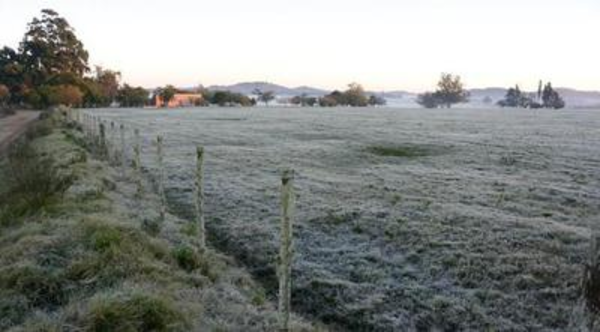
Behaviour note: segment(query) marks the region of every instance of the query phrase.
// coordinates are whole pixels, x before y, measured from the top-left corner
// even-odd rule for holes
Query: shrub
[[[8,157],[8,173],[11,184],[9,185],[10,189],[1,197],[0,202],[4,202],[0,206],[0,225],[4,225],[11,222],[16,218],[33,214],[49,206],[68,189],[73,180],[73,176],[61,174],[55,166],[54,160],[50,157],[43,157],[37,154],[28,142],[19,144],[13,146],[9,152]]]
[[[201,265],[201,258],[199,254],[193,249],[188,246],[181,246],[173,250],[173,256],[176,260],[179,266],[183,269],[187,271],[192,271],[198,269]]]
[[[125,293],[118,293],[96,297],[92,302],[86,330],[98,332],[139,331],[153,331],[157,332],[166,331],[183,330],[189,325],[181,312],[175,308],[174,304],[168,298],[137,292],[131,294]]]
[[[45,307],[62,303],[66,297],[63,288],[63,281],[65,280],[48,269],[33,265],[24,265],[22,266],[13,266],[0,270],[0,291],[7,291],[26,297],[29,306],[38,307]]]

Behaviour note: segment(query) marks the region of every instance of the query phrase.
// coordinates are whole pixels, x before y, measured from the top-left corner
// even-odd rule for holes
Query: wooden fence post
[[[107,154],[106,132],[105,122],[101,121],[99,123],[99,133],[100,131],[99,142],[98,154],[101,159],[102,159],[106,158]]]
[[[120,139],[121,147],[120,151],[121,153],[120,157],[121,169],[121,177],[125,179],[126,173],[127,153],[127,149],[125,143],[125,128],[123,124],[120,124],[119,129],[120,127]]]
[[[135,140],[134,147],[134,165],[135,181],[137,186],[136,195],[138,198],[142,197],[143,193],[142,179],[141,168],[141,153],[140,132],[137,128],[134,131]]]
[[[165,222],[166,210],[166,204],[167,206],[166,200],[164,184],[164,166],[163,143],[163,138],[159,135],[157,138],[157,153],[158,175],[158,193],[160,201],[160,218],[161,222]]]
[[[198,240],[200,249],[203,250],[206,248],[206,237],[204,211],[204,148],[200,146],[197,146],[196,151],[196,159],[197,165],[196,169],[195,190],[195,196],[196,217],[198,236]]]
[[[281,196],[282,194],[281,211],[281,233],[278,274],[279,282],[279,305],[278,307],[280,319],[280,327],[281,331],[289,331],[289,326],[291,307],[291,281],[292,267],[293,245],[293,236],[292,231],[295,206],[295,196],[293,188],[294,174],[294,170],[285,170],[282,175]]]
[[[109,161],[112,165],[116,165],[118,159],[117,155],[117,151],[115,142],[115,138],[116,134],[115,125],[114,121],[110,121],[110,133],[108,141],[109,141],[109,146],[108,150]]]

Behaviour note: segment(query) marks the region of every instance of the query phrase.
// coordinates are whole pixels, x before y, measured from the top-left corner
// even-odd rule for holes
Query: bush
[[[193,271],[197,269],[201,266],[201,258],[199,254],[193,249],[187,246],[181,246],[173,250],[173,256],[176,260],[179,266],[183,269],[189,272]]]
[[[95,298],[92,302],[89,317],[88,325],[86,330],[98,332],[137,331],[153,331],[157,332],[166,331],[183,330],[189,325],[181,312],[177,310],[172,302],[164,297],[137,292],[131,294],[125,293],[118,293],[106,296],[106,295]]]
[[[66,297],[63,288],[63,283],[64,279],[58,276],[48,269],[33,265],[25,265],[21,266],[13,266],[0,270],[0,291],[9,292],[23,296],[27,299],[28,306],[39,307],[46,307],[62,303]]]
[[[55,166],[54,160],[50,156],[43,157],[37,154],[27,141],[13,146],[8,153],[8,176],[10,183],[9,190],[0,197],[0,225],[10,224],[16,218],[30,215],[50,206],[54,202],[68,189],[73,180],[73,176],[61,174]]]

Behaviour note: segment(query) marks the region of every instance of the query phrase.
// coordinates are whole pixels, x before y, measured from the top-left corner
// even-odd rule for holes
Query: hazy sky
[[[355,80],[374,90],[406,89],[417,91],[432,88],[441,71],[461,74],[469,87],[506,86],[518,83],[530,88],[536,87],[538,79],[551,80],[558,86],[600,90],[600,0],[278,0],[156,0],[0,0],[0,45],[17,46],[29,22],[43,8],[52,8],[68,19],[91,54],[91,63],[120,70],[127,82],[150,87],[170,83],[182,86],[226,84],[242,81],[268,81],[292,86],[311,85],[327,88],[342,87]]]

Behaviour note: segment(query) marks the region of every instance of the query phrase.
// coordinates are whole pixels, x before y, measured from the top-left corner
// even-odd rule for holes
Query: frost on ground
[[[167,189],[174,209],[183,214],[191,211],[195,144],[206,146],[207,226],[213,245],[233,254],[268,285],[273,285],[279,228],[279,171],[287,166],[296,169],[298,197],[293,295],[294,309],[347,330],[364,331],[441,330],[564,330],[573,325],[572,318],[579,301],[579,282],[588,249],[590,223],[600,219],[600,113],[596,111],[329,109],[250,109],[202,108],[171,110],[102,110],[93,112],[107,119],[143,128],[145,168],[152,174],[156,164],[152,142],[157,134],[164,135],[168,178]]]

